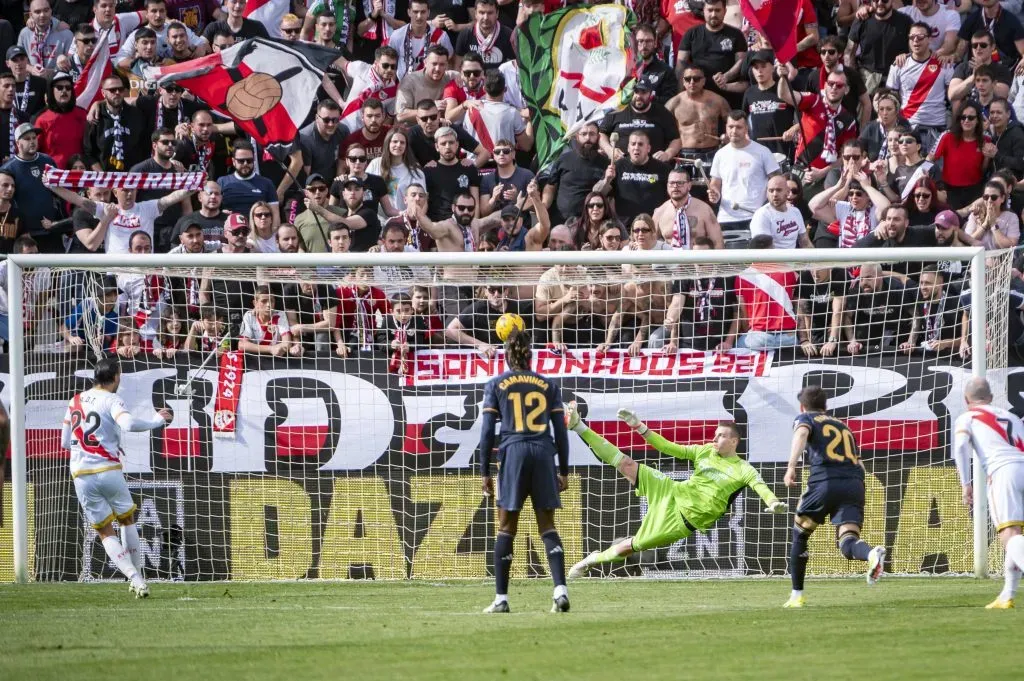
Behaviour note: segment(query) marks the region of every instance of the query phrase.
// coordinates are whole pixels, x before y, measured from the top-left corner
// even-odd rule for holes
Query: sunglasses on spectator
[[[838,50],[831,48],[825,48],[819,51],[821,55],[830,56],[838,54]]]
[[[648,227],[641,227],[632,229],[632,234],[639,234],[650,233],[654,230]]]
[[[167,85],[162,88],[169,94],[180,93],[184,93],[184,88],[176,85]]]
[[[858,154],[859,155],[843,155],[842,158],[845,161],[858,161],[862,159],[862,156]]]
[[[590,209],[595,209],[600,208],[602,209],[606,206],[602,203],[598,202],[592,202],[594,203],[587,204],[587,208]]]
[[[973,121],[977,120],[978,117],[975,115],[961,115],[959,118],[960,121]]]
[[[431,114],[433,115],[419,116],[416,118],[421,122],[433,122],[438,120],[440,114]]]
[[[349,162],[357,163],[356,162],[364,163],[368,160],[366,155],[350,155],[346,157]]]
[[[986,49],[991,47],[991,45],[985,42],[981,42],[977,43],[971,43],[971,49]]]
[[[328,187],[325,185],[314,185],[306,188],[313,193],[318,193],[327,191]]]
[[[932,194],[924,192],[918,192],[913,195],[915,199],[928,199],[932,198]]]
[[[468,70],[463,70],[461,74],[467,77],[480,76],[484,71],[477,69],[470,69]]]
[[[250,164],[254,163],[254,157],[248,157],[246,158],[234,158],[234,165],[245,164]]]
[[[469,212],[474,210],[474,206],[470,205],[458,205],[454,205],[454,209],[459,212]]]
[[[241,228],[233,230],[229,230],[229,234],[234,236],[241,237],[247,236],[250,232],[250,228]]]
[[[684,82],[699,82],[704,80],[704,76],[684,76],[683,78]]]
[[[91,38],[77,38],[76,40],[81,43],[87,45],[96,44],[98,40],[95,36]]]
[[[120,93],[125,91],[125,87],[121,86],[116,86],[114,87],[104,88],[104,91],[112,93]]]
[[[493,151],[493,155],[503,155],[512,153],[512,149],[505,147],[499,147],[501,148],[496,147]]]
[[[865,195],[864,191],[858,190],[851,190],[848,192],[848,196],[852,198],[861,197]]]
[[[834,88],[842,88],[846,87],[846,82],[827,81],[826,86]]]
[[[900,144],[917,144],[918,142],[916,138],[912,137],[902,137],[898,140]]]
[[[614,240],[621,240],[622,238],[621,234],[614,232],[603,235],[603,239]]]
[[[253,217],[257,219],[267,219],[272,217],[272,213],[268,212],[260,212],[255,214],[254,212]]]
[[[1001,201],[1002,197],[1000,195],[988,194],[983,195],[984,200],[992,202],[997,201]]]
[[[913,42],[926,40],[930,37],[926,35],[915,34],[911,34],[913,35],[909,35],[909,41]]]
[[[301,32],[301,28],[282,28],[281,30],[283,34],[288,35],[297,35]]]
[[[156,142],[161,145],[173,145],[175,144],[175,140],[176,139],[173,138],[169,139],[160,139]]]
[[[379,67],[384,70],[397,70],[397,63],[381,62]]]
[[[73,91],[73,87],[70,85],[54,85],[54,90],[58,92],[68,92]]]
[[[317,116],[327,125],[331,125],[338,124],[341,118],[337,117],[329,117]]]

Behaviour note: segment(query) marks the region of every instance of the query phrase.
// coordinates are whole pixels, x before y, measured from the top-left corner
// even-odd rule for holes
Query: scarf
[[[889,158],[888,137],[888,133],[880,123],[878,128],[881,132],[882,140],[878,156],[878,160],[886,160]]]
[[[21,101],[19,108],[23,113],[27,111],[27,107],[29,99],[30,92],[31,76],[27,76],[22,90]]]
[[[491,63],[490,58],[492,50],[493,50],[500,32],[500,24],[496,23],[489,37],[484,37],[479,27],[479,21],[473,24],[473,30],[477,46],[477,52],[483,57],[484,63]]]
[[[119,171],[124,170],[126,166],[124,158],[124,138],[127,134],[127,129],[121,125],[121,120],[120,111],[116,114],[108,109],[107,112],[113,122],[112,133],[112,144],[108,161],[109,166],[113,169]]]
[[[206,174],[202,172],[172,173],[81,171],[80,171],[63,170],[46,165],[41,180],[46,187],[60,187],[77,190],[91,187],[106,188],[123,188],[143,190],[167,190],[171,191],[180,189],[199,190],[207,178]]]
[[[402,352],[401,348],[398,347],[393,350],[389,365],[389,372],[394,373],[406,374],[410,373],[411,367],[411,362],[406,354]],[[402,325],[398,325],[394,333],[394,339],[399,345],[408,344],[409,328],[408,322]]]
[[[929,341],[936,341],[940,340],[942,321],[941,315],[942,311],[941,301],[931,302],[924,304],[922,310],[926,320],[926,326],[924,336],[924,340]]]
[[[475,241],[471,227],[463,227],[457,223],[456,224],[462,232],[464,244],[464,252],[470,253],[475,252]]]
[[[672,247],[678,249],[690,249],[692,246],[692,236],[690,223],[686,211],[692,198],[688,196],[686,202],[677,210],[672,239]]]
[[[715,287],[715,278],[707,279],[707,289],[703,288],[702,280],[697,278],[694,282],[694,286],[698,296],[697,304],[695,310],[695,315],[696,321],[705,322],[710,322],[713,316],[711,302],[711,295]]]
[[[410,220],[407,215],[403,212],[401,216],[408,234],[408,243],[418,251],[422,251],[422,232],[418,225],[418,221]]]
[[[15,132],[18,125],[18,119],[15,112],[15,110],[12,106],[9,116],[9,126],[10,156],[16,156],[17,152],[17,146],[15,136]]]
[[[417,55],[413,56],[413,37],[410,23],[406,29],[403,44],[402,57],[405,63],[407,73],[422,70],[426,51],[431,45],[438,44],[446,32],[442,29],[436,28],[432,30],[428,27],[428,33],[424,36],[422,45]]]
[[[870,214],[873,209],[871,206],[861,211],[854,210],[851,206],[848,214],[839,226],[838,241],[838,247],[843,248],[853,247],[857,240],[871,232],[871,228]]]
[[[351,36],[351,19],[352,9],[347,0],[342,0],[339,4],[332,0],[326,0],[325,5],[328,12],[335,16],[336,22],[336,26],[335,39],[341,49],[345,48]]]
[[[825,135],[821,158],[828,163],[833,163],[838,159],[837,150],[836,120],[842,111],[841,103],[834,111],[828,104],[823,92],[820,96],[826,118]]]
[[[354,301],[356,309],[356,332],[361,351],[367,352],[372,350],[373,331],[376,327],[373,309],[373,300],[369,290],[366,295],[360,296],[357,289],[353,286]]]
[[[48,60],[46,54],[46,44],[51,32],[53,24],[52,18],[50,23],[47,27],[45,32],[40,33],[37,26],[34,32],[34,43],[32,46],[32,51],[36,58],[39,65],[45,67]]]
[[[198,171],[204,172],[208,169],[208,165],[214,149],[214,145],[212,140],[202,143],[194,136],[191,137],[196,152],[197,160],[195,166]]]
[[[162,277],[158,275],[145,275],[142,288],[135,312],[134,316],[134,320],[138,328],[142,328],[148,321],[150,317],[156,309],[166,287]]]
[[[363,34],[363,37],[369,40],[381,40],[382,44],[393,33],[391,28],[384,19],[383,15],[395,17],[396,0],[384,0],[382,16],[374,20],[374,25]],[[373,7],[373,0],[363,0],[363,7],[366,18],[371,18]]]
[[[387,85],[372,67],[367,70],[370,85],[360,93],[349,100],[342,111],[341,119],[345,119],[362,108],[363,103],[372,96],[376,96],[385,103],[397,97],[398,84],[396,79]]]

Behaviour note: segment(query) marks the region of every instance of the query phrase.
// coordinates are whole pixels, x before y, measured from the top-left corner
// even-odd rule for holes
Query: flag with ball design
[[[226,50],[180,64],[146,68],[145,77],[162,85],[174,82],[195,95],[215,111],[230,118],[247,134],[263,145],[289,144],[314,112],[318,92],[326,72],[341,55],[339,51],[307,44],[256,38],[244,41]]]

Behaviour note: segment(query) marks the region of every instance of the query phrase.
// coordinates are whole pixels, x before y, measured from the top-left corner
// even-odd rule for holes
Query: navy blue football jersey
[[[804,459],[805,465],[811,466],[808,484],[834,478],[857,478],[863,480],[864,471],[859,461],[859,450],[852,432],[844,422],[826,413],[820,412],[801,413],[795,420],[794,428],[805,426],[810,429],[805,450]]]
[[[500,420],[500,443],[503,447],[511,442],[541,438],[551,439],[550,425],[552,418],[564,418],[559,384],[531,371],[509,371],[490,380],[486,385],[482,410],[496,412]]]

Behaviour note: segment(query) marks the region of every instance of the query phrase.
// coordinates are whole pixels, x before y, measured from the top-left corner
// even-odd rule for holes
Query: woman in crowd
[[[607,197],[597,192],[591,192],[585,199],[583,212],[579,217],[569,221],[568,226],[572,230],[573,240],[577,250],[583,250],[588,243],[591,249],[597,250],[600,245],[599,234],[604,222],[608,220],[618,221],[613,209]]]
[[[383,154],[369,163],[366,172],[381,177],[387,185],[388,193],[381,197],[381,206],[380,211],[384,216],[382,222],[397,215],[405,209],[405,192],[409,185],[415,183],[426,186],[425,176],[409,145],[407,130],[401,127],[395,127],[390,130],[385,137],[383,146],[385,150]]]
[[[930,177],[925,176],[918,180],[907,199],[902,203],[908,210],[909,226],[930,226],[934,221],[935,216],[940,212],[950,207],[939,200],[937,185]]]
[[[996,180],[985,183],[980,203],[971,212],[965,228],[967,234],[975,243],[989,250],[1012,248],[1018,244],[1020,235],[1020,222],[1016,214],[1008,208],[1008,194],[1003,183]]]
[[[275,253],[279,252],[272,216],[272,208],[266,201],[256,201],[250,210],[249,217],[249,224],[253,230],[251,234],[250,245],[253,252],[262,253]]]
[[[969,101],[960,107],[959,113],[953,114],[951,128],[940,137],[935,149],[927,158],[930,162],[942,161],[941,177],[945,186],[947,203],[955,209],[968,205],[980,195],[985,173],[991,160],[982,153],[983,146],[987,140],[982,131],[982,115],[978,105]]]

